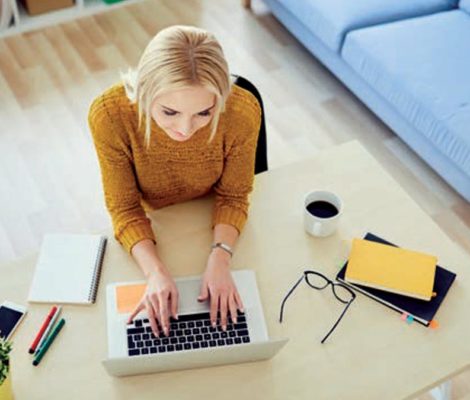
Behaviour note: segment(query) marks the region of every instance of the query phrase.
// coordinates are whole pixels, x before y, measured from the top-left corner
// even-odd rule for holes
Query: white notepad
[[[62,303],[90,304],[95,302],[101,271],[102,262],[106,245],[106,237],[100,235],[78,234],[51,234],[45,236],[41,249],[30,291],[28,299],[29,302]]]

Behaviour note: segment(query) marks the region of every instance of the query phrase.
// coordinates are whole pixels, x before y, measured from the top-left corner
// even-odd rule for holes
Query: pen
[[[58,306],[56,311],[53,316],[39,343],[36,348],[35,355],[37,355],[48,336],[54,325],[58,319],[59,316],[61,311],[62,306]]]
[[[44,333],[49,323],[57,309],[55,305],[50,311],[43,323],[39,331],[29,349],[29,353],[32,354],[35,352],[36,348]]]
[[[35,357],[33,361],[33,365],[36,366],[38,365],[45,354],[55,339],[58,334],[61,330],[65,323],[65,321],[63,317],[53,329],[51,333],[44,343],[39,352]]]

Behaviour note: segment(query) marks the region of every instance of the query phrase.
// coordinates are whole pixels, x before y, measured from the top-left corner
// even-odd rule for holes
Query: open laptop
[[[286,343],[288,339],[270,340],[268,335],[254,272],[249,270],[232,271],[232,275],[244,304],[244,314],[238,314],[236,325],[228,318],[227,332],[223,332],[219,325],[215,329],[210,326],[208,302],[201,303],[197,301],[200,289],[201,277],[175,278],[179,293],[179,302],[178,321],[172,320],[169,338],[161,334],[159,338],[153,336],[146,312],[141,312],[130,325],[126,324],[130,313],[119,312],[117,295],[119,287],[143,282],[112,283],[107,285],[107,311],[108,357],[102,363],[110,375],[122,376],[219,365],[257,361],[272,358]]]

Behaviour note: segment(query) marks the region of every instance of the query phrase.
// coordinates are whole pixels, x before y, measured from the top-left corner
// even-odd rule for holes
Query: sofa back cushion
[[[470,31],[470,15],[459,9],[362,29],[351,32],[347,35],[342,51],[342,57],[366,82],[421,134],[437,149],[450,160],[470,178],[470,137],[468,128],[470,124],[470,79],[468,79],[470,68],[470,41],[467,36]],[[416,140],[409,136],[411,142]]]
[[[459,0],[275,0],[286,10],[323,42],[331,50],[339,52],[345,36],[349,32],[353,30],[399,20],[437,13],[443,11],[455,9]]]
[[[463,10],[470,14],[470,0],[461,0],[459,4],[459,7]]]

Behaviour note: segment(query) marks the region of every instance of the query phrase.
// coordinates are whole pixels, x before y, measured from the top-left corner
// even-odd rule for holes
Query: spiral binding
[[[101,273],[103,260],[107,242],[107,237],[102,237],[94,267],[93,276],[88,297],[88,301],[95,304]]]

